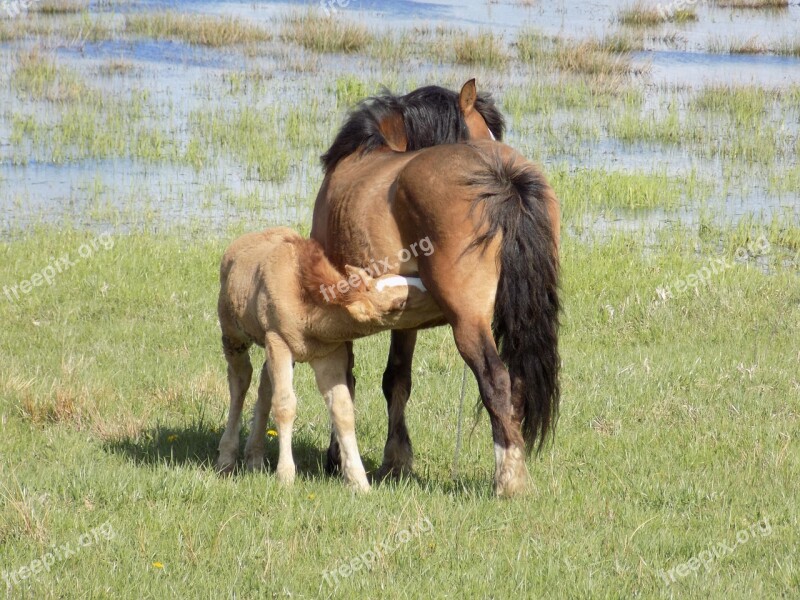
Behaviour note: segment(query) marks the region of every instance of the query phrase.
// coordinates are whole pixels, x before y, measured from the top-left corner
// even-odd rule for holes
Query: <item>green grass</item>
[[[78,46],[86,42],[95,42],[110,39],[118,34],[116,27],[104,15],[91,15],[87,12],[78,15],[63,11],[59,13],[47,14],[34,12],[27,15],[23,18],[7,19],[0,19],[0,42],[6,42],[24,40],[39,42],[56,43],[67,46]]]
[[[642,2],[637,2],[630,6],[623,7],[617,14],[617,20],[624,25],[632,27],[651,27],[669,22],[674,23],[686,23],[697,20],[697,13],[693,6],[672,9],[669,5],[661,11],[658,6]]]
[[[661,11],[655,6],[647,5],[641,2],[637,2],[636,4],[620,9],[617,18],[620,23],[631,26],[654,26],[668,21],[668,15],[665,11]]]
[[[788,558],[798,543],[798,510],[792,490],[800,472],[800,462],[790,443],[799,414],[788,399],[797,393],[798,282],[790,272],[767,276],[754,266],[735,265],[696,290],[660,304],[657,288],[699,270],[716,252],[693,257],[678,250],[692,242],[679,236],[664,240],[663,251],[647,252],[635,237],[617,237],[604,244],[583,245],[567,239],[564,246],[563,407],[555,446],[529,462],[534,488],[528,497],[502,502],[491,498],[492,449],[486,416],[465,439],[457,480],[450,479],[461,362],[446,328],[421,333],[414,368],[415,386],[408,414],[420,480],[376,487],[371,495],[354,497],[338,479],[321,474],[321,454],[328,437],[325,412],[307,367],[297,367],[296,382],[300,403],[294,449],[301,473],[295,488],[280,488],[271,473],[218,479],[211,468],[227,404],[225,374],[214,313],[218,259],[227,240],[189,241],[176,235],[112,234],[113,243],[15,302],[0,298],[2,364],[0,368],[3,463],[0,467],[0,559],[5,570],[19,569],[52,549],[102,525],[112,533],[15,588],[13,593],[42,597],[165,596],[179,585],[181,597],[284,594],[375,597],[392,588],[408,596],[429,595],[432,583],[458,596],[657,597],[716,597],[732,588],[774,597],[800,584],[798,566]],[[357,343],[358,438],[369,470],[380,460],[386,412],[379,385],[387,341],[386,335]],[[7,284],[26,279],[65,252],[73,256],[95,236],[78,230],[31,230],[0,246]],[[433,531],[416,534],[374,565],[328,588],[323,573],[428,518]],[[661,575],[766,518],[771,528],[703,569],[666,586]],[[278,448],[270,438],[267,453],[274,466]],[[470,378],[467,397],[471,403],[477,390]]]
[[[739,38],[724,39],[716,38],[711,40],[708,45],[709,51],[713,53],[726,54],[762,54],[766,53],[770,50],[759,40],[758,36],[754,36],[745,39]]]
[[[32,3],[29,10],[49,15],[55,15],[75,13],[79,13],[87,10],[89,6],[88,0],[42,0]]]
[[[496,35],[490,32],[484,32],[473,36],[455,37],[454,44],[455,62],[460,64],[475,65],[480,65],[490,68],[503,68],[509,60],[502,37]]]
[[[643,114],[639,108],[634,106],[609,116],[607,130],[613,136],[627,143],[645,142],[680,147],[702,156],[722,156],[731,160],[758,164],[771,165],[779,159],[790,160],[797,155],[797,138],[783,124],[796,118],[796,90],[790,88],[782,90],[761,89],[750,86],[714,87],[702,90],[683,107],[678,96],[672,96],[659,111]]]
[[[243,22],[146,12],[124,16],[63,13],[0,22],[0,41],[7,41],[6,98],[0,120],[9,142],[0,146],[0,162],[44,164],[70,183],[37,213],[29,204],[29,188],[0,177],[4,214],[0,253],[0,575],[20,568],[105,523],[112,533],[11,589],[10,598],[311,597],[646,598],[791,597],[800,587],[796,446],[800,316],[797,130],[800,89],[733,86],[664,90],[630,76],[630,55],[667,31],[623,27],[600,38],[577,41],[525,29],[510,45],[499,36],[424,25],[390,31],[316,13],[280,18],[249,33]],[[294,445],[300,479],[288,490],[274,482],[277,442],[266,441],[270,472],[220,480],[212,467],[229,400],[215,310],[219,256],[234,234],[272,224],[293,224],[307,235],[310,210],[322,178],[318,161],[347,108],[384,85],[399,93],[430,83],[456,89],[477,67],[479,89],[492,91],[509,124],[509,143],[541,163],[563,207],[562,411],[555,444],[528,462],[534,488],[523,498],[500,502],[491,496],[493,453],[488,417],[483,412],[472,431],[476,384],[467,379],[467,420],[458,476],[451,475],[462,365],[447,327],[420,333],[413,371],[414,387],[407,415],[416,454],[416,479],[376,486],[369,496],[354,496],[320,468],[330,429],[309,368],[298,364],[295,379],[300,402]],[[86,40],[111,38],[127,42],[149,37],[210,46],[236,66],[212,68],[178,93],[149,62],[130,57],[85,60],[75,49]],[[390,339],[384,334],[356,343],[357,436],[368,471],[380,464],[387,423],[380,382]],[[427,519],[432,527],[332,588],[324,573]],[[65,254],[75,259],[105,223],[114,247],[97,249],[52,281],[9,301],[2,287],[18,286]],[[772,530],[667,586],[662,575],[767,518]],[[729,217],[728,207],[756,192],[779,200],[783,210]],[[141,170],[143,183],[122,192],[104,180],[105,169]],[[698,166],[679,171],[660,163],[671,152]],[[641,156],[634,166],[616,154],[619,143]],[[771,242],[769,253],[749,253],[763,235]],[[675,225],[686,212],[697,221],[690,229]],[[456,45],[464,45],[464,65],[456,64]],[[491,76],[501,66],[509,77]]]
[[[334,94],[336,98],[337,106],[347,109],[354,107],[358,103],[373,94],[366,84],[355,76],[348,75],[336,78]]]
[[[203,164],[228,157],[243,165],[248,178],[256,177],[261,180],[280,182],[285,180],[293,163],[299,162],[298,158],[309,145],[316,147],[321,144],[326,125],[317,103],[312,101],[308,104],[289,108],[287,112],[282,112],[273,107],[269,110],[254,110],[248,106],[236,111],[196,111],[189,116],[190,139],[188,143],[186,161],[201,168]]]
[[[617,19],[623,25],[635,27],[650,27],[660,25],[667,22],[676,23],[684,23],[696,21],[698,19],[695,8],[691,6],[672,9],[668,4],[663,10],[658,6],[652,4],[641,2],[636,2],[635,4],[623,8],[618,12]]]
[[[709,191],[709,185],[698,181],[695,172],[684,178],[671,178],[664,174],[640,172],[627,173],[594,169],[579,169],[571,171],[563,167],[552,171],[551,183],[558,191],[563,210],[564,219],[568,222],[578,216],[616,209],[635,210],[658,208],[668,210],[677,208],[683,204],[697,203],[707,198]]]
[[[800,57],[800,36],[790,39],[786,39],[779,42],[774,50],[776,54]]]
[[[602,39],[590,38],[575,40],[567,38],[549,38],[534,30],[525,29],[520,32],[515,42],[516,54],[520,60],[544,71],[557,70],[564,74],[582,76],[586,75],[598,78],[607,78],[612,81],[636,71],[631,62],[630,52],[642,49],[644,44],[643,38],[625,33],[617,33],[606,36]]]
[[[326,17],[316,11],[310,11],[292,15],[286,18],[281,31],[283,40],[296,43],[310,50],[322,53],[353,53],[366,49],[375,39],[374,35],[362,24],[334,17]]]
[[[183,14],[170,12],[152,14],[148,13],[128,15],[125,21],[125,31],[130,34],[157,39],[174,39],[197,45],[219,47],[248,43],[256,43],[268,41],[273,37],[269,31],[240,19],[231,17],[217,17],[194,14]]]

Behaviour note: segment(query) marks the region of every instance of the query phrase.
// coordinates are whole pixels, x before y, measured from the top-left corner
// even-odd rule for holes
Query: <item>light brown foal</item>
[[[265,433],[269,412],[273,412],[279,436],[279,458],[276,475],[281,482],[292,483],[296,471],[290,446],[297,402],[293,387],[293,366],[295,362],[309,362],[314,370],[317,385],[329,409],[333,428],[342,453],[342,469],[346,481],[358,489],[367,490],[369,485],[356,443],[353,404],[347,381],[348,355],[343,342],[395,327],[415,326],[440,312],[417,279],[389,275],[375,278],[366,270],[347,267],[344,275],[336,270],[325,257],[319,244],[284,227],[245,235],[235,240],[225,252],[221,265],[218,310],[224,352],[228,365],[230,408],[226,428],[219,445],[218,471],[230,474],[236,463],[242,407],[253,373],[248,351],[254,343],[265,347],[266,359],[261,372],[256,405],[245,453],[247,468],[259,469],[263,466]]]

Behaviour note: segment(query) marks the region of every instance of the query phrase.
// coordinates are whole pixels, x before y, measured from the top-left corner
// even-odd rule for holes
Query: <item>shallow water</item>
[[[6,231],[40,222],[69,221],[86,225],[109,223],[115,208],[124,211],[122,227],[150,227],[193,224],[215,230],[244,219],[262,222],[307,222],[310,217],[310,202],[322,178],[317,156],[325,146],[304,153],[292,167],[288,181],[278,184],[248,179],[242,166],[219,160],[198,169],[179,164],[145,163],[129,159],[82,160],[60,164],[31,161],[23,165],[12,165],[11,116],[19,108],[17,97],[5,84],[13,71],[13,44],[0,45],[0,162],[0,230]],[[156,116],[180,146],[189,140],[185,127],[168,127],[185,121],[192,112],[251,102],[255,108],[281,103],[307,102],[310,89],[318,97],[331,134],[344,115],[332,99],[331,82],[344,73],[377,78],[385,76],[385,66],[361,57],[320,56],[297,49],[293,58],[310,61],[309,72],[287,71],[277,43],[265,44],[262,55],[249,57],[237,50],[204,48],[171,41],[120,40],[65,45],[54,50],[59,62],[77,70],[93,86],[119,96],[146,88],[161,114]],[[757,36],[761,43],[782,40],[800,33],[800,4],[778,12],[721,10],[697,4],[698,22],[685,25],[668,24],[651,30],[656,38],[676,32],[669,44],[650,40],[634,60],[651,68],[638,80],[645,90],[645,110],[657,110],[676,89],[685,95],[706,85],[740,83],[774,88],[800,84],[800,59],[767,55],[721,55],[706,52],[710,40]],[[536,2],[532,7],[508,3],[487,3],[354,0],[338,3],[334,0],[325,7],[378,28],[393,29],[425,23],[466,29],[491,30],[511,39],[523,28],[534,28],[547,34],[576,38],[604,35],[619,29],[614,17],[626,1]],[[741,184],[714,191],[707,207],[688,206],[676,211],[624,212],[592,217],[605,226],[654,226],[672,221],[695,223],[702,208],[730,222],[754,214],[765,216],[793,214],[800,221],[798,194],[771,195],[760,171],[744,172]],[[546,162],[565,162],[575,168],[665,172],[680,177],[693,170],[712,183],[721,180],[723,165],[720,159],[699,158],[669,147],[624,144],[603,134],[568,152],[541,157]],[[320,9],[320,3],[281,2],[258,4],[230,1],[164,2],[144,0],[125,4],[100,4],[95,10],[117,12],[170,9],[237,16],[264,24],[300,5]],[[397,78],[395,90],[441,80],[441,66],[422,63],[409,70],[397,64],[391,76]],[[226,72],[266,72],[271,79],[253,94],[227,96]],[[129,73],[104,77],[99,71],[112,59],[121,59],[130,65]],[[524,73],[487,73],[488,79],[503,85],[524,83]],[[512,131],[508,142],[535,154],[537,144],[521,131]],[[468,67],[445,67],[449,77],[454,73],[471,73]],[[789,168],[796,164],[796,157],[774,168]],[[796,132],[798,123],[788,124]]]

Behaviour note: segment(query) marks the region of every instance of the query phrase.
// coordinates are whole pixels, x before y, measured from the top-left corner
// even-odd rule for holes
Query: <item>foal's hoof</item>
[[[355,491],[359,493],[369,493],[372,489],[370,484],[366,481],[362,482],[352,482],[348,485]]]
[[[279,483],[286,486],[290,486],[294,483],[296,475],[296,470],[294,466],[290,467],[283,467],[279,466],[276,471],[276,477]]]

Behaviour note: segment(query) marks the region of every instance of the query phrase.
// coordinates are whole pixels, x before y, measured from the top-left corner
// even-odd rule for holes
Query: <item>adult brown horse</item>
[[[379,263],[401,275],[418,274],[442,309],[443,317],[424,326],[451,324],[458,350],[475,375],[483,403],[490,416],[495,447],[495,490],[498,495],[513,495],[523,488],[527,479],[523,451],[543,442],[556,417],[559,397],[557,340],[559,303],[557,293],[560,214],[557,199],[538,169],[509,147],[493,140],[502,138],[504,121],[488,95],[478,94],[473,79],[457,93],[433,85],[399,97],[385,95],[365,100],[351,114],[322,160],[326,175],[316,201],[311,235],[321,243],[333,264],[341,270],[347,264],[365,267]],[[394,331],[382,388],[388,404],[389,429],[379,478],[411,471],[413,454],[403,413],[411,391],[411,365],[417,331]],[[382,259],[396,256],[426,237],[436,250],[428,256],[406,256],[407,260],[391,262]],[[339,460],[339,449],[332,438],[326,467],[333,471]],[[350,347],[350,392],[355,393]]]

